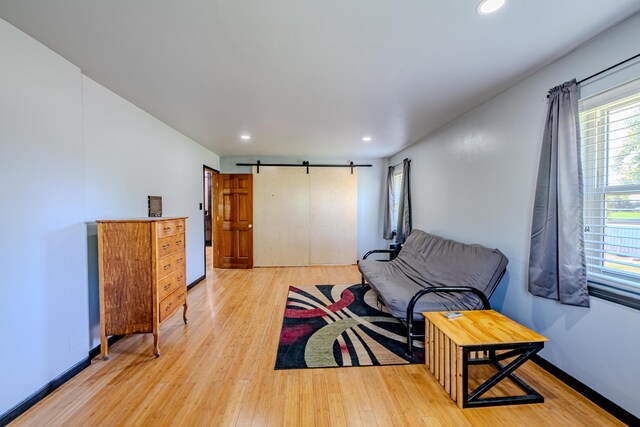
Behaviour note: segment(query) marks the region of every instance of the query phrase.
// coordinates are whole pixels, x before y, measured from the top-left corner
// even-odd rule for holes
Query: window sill
[[[595,297],[632,308],[640,310],[640,293],[639,293],[617,288],[599,283],[589,281],[588,284],[589,295]]]

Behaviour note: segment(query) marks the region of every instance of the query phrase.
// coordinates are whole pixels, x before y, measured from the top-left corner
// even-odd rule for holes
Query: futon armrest
[[[491,305],[486,295],[476,288],[464,286],[459,286],[455,287],[435,287],[422,289],[412,297],[407,308],[407,320],[413,319],[413,313],[415,305],[420,298],[429,293],[473,293],[480,299],[483,305],[483,309],[491,310]]]
[[[367,257],[369,256],[376,253],[386,253],[390,254],[394,252],[393,250],[389,249],[379,249],[377,250],[372,250],[368,252],[363,256],[363,260],[368,258]],[[382,261],[388,261],[386,260],[379,260]]]

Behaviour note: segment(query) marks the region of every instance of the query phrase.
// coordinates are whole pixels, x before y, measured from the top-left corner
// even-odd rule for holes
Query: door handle
[[[248,229],[252,229],[253,225],[252,227],[252,224],[249,224],[248,227]]]

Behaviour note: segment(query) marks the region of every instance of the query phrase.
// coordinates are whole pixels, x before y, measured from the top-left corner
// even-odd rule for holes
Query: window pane
[[[626,194],[609,194],[605,196],[607,211],[604,232],[605,268],[628,273],[632,273],[640,277],[640,209],[640,193],[628,193]]]
[[[395,231],[397,230],[397,221],[400,199],[403,173],[401,168],[399,171],[394,172],[393,179],[393,184],[392,182],[394,193],[393,208],[392,213],[393,211],[392,224],[392,230]]]
[[[580,119],[584,193],[585,254],[589,279],[596,282],[614,284],[625,289],[640,287],[640,94],[636,94],[580,113]]]
[[[608,152],[608,174],[609,185],[627,185],[640,184],[640,106],[637,104],[627,108],[620,108],[609,112],[609,126],[608,139],[609,143]]]

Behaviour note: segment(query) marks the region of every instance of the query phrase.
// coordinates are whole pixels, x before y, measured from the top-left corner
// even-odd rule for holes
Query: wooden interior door
[[[218,174],[217,179],[217,196],[218,208],[216,214],[216,225],[217,251],[219,251],[219,268],[253,268],[253,178],[251,174]]]
[[[209,211],[204,210],[205,243],[204,248],[205,270],[205,278],[210,267],[220,268],[219,251],[217,251],[218,239],[217,233],[219,232],[216,227],[216,213],[218,209],[218,193],[217,189],[218,181],[217,177],[220,172],[203,164],[204,176],[203,186],[204,194],[204,209],[209,209]],[[209,200],[209,205],[207,208],[207,196]],[[208,236],[207,230],[210,230],[210,236]]]

